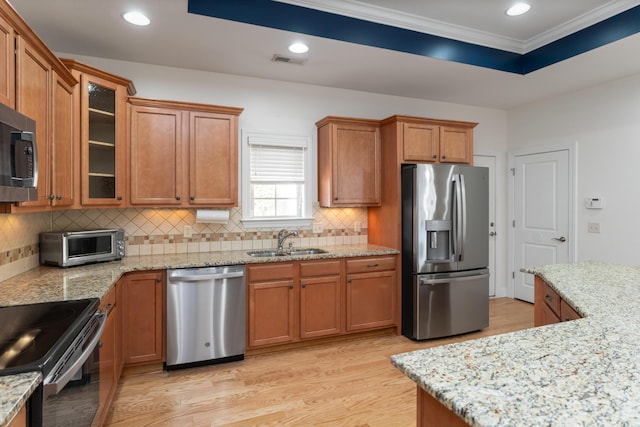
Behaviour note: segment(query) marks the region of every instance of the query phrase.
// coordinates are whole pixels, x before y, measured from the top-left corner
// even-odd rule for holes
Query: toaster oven
[[[68,267],[100,262],[119,260],[125,255],[124,230],[120,229],[104,229],[100,230],[60,232],[48,232],[40,234],[40,264],[51,265],[62,267]]]

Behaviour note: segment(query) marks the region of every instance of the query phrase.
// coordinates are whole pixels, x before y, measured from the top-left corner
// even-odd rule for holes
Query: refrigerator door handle
[[[454,189],[453,224],[453,253],[455,261],[463,261],[464,255],[464,240],[466,233],[465,225],[466,221],[466,207],[465,203],[466,195],[464,177],[462,174],[456,174],[452,177]]]
[[[435,285],[439,284],[450,283],[453,281],[457,282],[461,282],[481,279],[489,277],[488,273],[477,275],[459,277],[451,277],[439,279],[429,279],[423,278],[419,279],[419,285],[423,286],[424,285]]]

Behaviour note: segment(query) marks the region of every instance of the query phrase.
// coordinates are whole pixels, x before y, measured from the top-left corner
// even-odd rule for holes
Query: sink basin
[[[278,252],[274,250],[258,250],[254,251],[250,251],[246,253],[249,255],[255,257],[267,257],[286,256],[290,254],[287,252]]]
[[[300,248],[298,249],[293,249],[280,252],[273,250],[260,250],[250,251],[246,253],[249,255],[255,257],[267,257],[288,256],[305,255],[324,254],[329,252],[323,249],[315,248]]]
[[[302,248],[298,249],[293,249],[288,252],[292,255],[304,255],[323,254],[328,253],[328,251],[322,249],[316,248]]]

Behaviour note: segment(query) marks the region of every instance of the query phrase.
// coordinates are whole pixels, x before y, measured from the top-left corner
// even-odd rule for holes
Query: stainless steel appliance
[[[125,254],[124,231],[120,229],[104,229],[100,230],[63,232],[48,232],[40,234],[40,264],[68,267],[91,263],[109,261],[121,259]]]
[[[459,165],[432,164],[402,166],[402,329],[405,336],[418,340],[454,335],[481,329],[488,326],[489,281],[488,254],[488,168]]]
[[[38,165],[37,146],[35,136],[35,121],[0,103],[0,202],[13,202],[37,200]]]
[[[27,425],[34,427],[89,426],[93,424],[99,405],[99,343],[105,323],[105,313],[97,312],[99,299],[78,300],[0,307],[0,376],[32,371],[40,371],[44,379],[34,392],[27,403]]]
[[[224,266],[187,269],[173,269],[167,271],[167,341],[166,368],[172,369],[203,364],[224,362],[243,359],[246,343],[246,309],[245,268],[241,265]]]

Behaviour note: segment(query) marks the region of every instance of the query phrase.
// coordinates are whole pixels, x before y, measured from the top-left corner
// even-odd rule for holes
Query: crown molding
[[[356,0],[274,0],[279,2],[377,23],[447,38],[515,53],[523,54],[541,47],[587,27],[616,15],[640,4],[638,0],[615,0],[538,35],[528,40],[520,40],[428,18],[391,9],[363,3]]]

